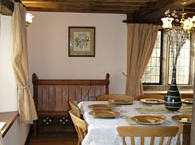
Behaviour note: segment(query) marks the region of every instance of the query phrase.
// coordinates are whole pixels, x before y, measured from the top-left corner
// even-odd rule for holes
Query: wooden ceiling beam
[[[94,1],[89,3],[85,2],[80,2],[73,4],[73,2],[54,2],[56,3],[50,2],[43,2],[45,1],[37,2],[30,2],[32,3],[24,2],[23,0],[23,4],[27,7],[27,10],[32,11],[50,11],[67,12],[94,12],[105,13],[103,12],[112,13],[121,13],[126,14],[126,11],[132,12],[138,9],[140,5],[135,4],[127,5],[119,5],[115,4],[115,5],[107,3],[94,3]]]
[[[160,19],[164,16],[164,12],[168,9],[175,10],[181,10],[182,7],[195,3],[195,0],[158,0],[158,2],[156,3],[150,4],[146,7],[135,12],[133,18],[132,17],[133,22],[140,23],[161,23],[161,21]]]
[[[182,5],[186,7],[185,11],[187,12],[188,11],[193,12],[192,8],[194,8],[195,6],[191,6],[187,9],[187,5],[195,3],[195,0],[21,0],[21,1],[29,11],[37,11],[58,12],[69,12],[90,13],[110,13],[123,14],[127,14],[127,18],[126,22],[137,23],[160,23],[161,21],[160,20],[162,16],[163,18],[164,13],[167,9],[176,10],[181,10]]]
[[[116,2],[123,3],[141,3],[152,2],[156,2],[156,0],[138,0],[140,1],[136,0],[93,0],[93,2],[103,2],[118,3]],[[91,2],[88,0],[74,0],[76,1],[70,0],[20,0],[24,3],[31,3],[32,1],[41,2],[65,2],[63,3],[67,2],[71,2],[75,3],[82,2]]]

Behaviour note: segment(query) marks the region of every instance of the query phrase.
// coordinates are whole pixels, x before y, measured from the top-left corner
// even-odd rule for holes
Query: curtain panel
[[[22,122],[30,122],[37,119],[37,115],[33,98],[31,93],[30,90],[28,82],[29,81],[28,72],[28,63],[27,42],[26,25],[25,20],[26,10],[22,4],[20,3],[15,2],[13,17],[12,23],[13,43],[13,68],[17,84],[17,90],[18,104],[18,108],[20,116]]]
[[[149,24],[127,24],[127,51],[127,68],[126,87],[126,94],[132,96],[136,99],[136,97],[143,94],[143,88],[141,80],[153,50],[157,36],[159,28],[160,27],[155,25]]]

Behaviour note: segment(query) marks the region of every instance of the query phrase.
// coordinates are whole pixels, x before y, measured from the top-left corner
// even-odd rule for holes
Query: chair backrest
[[[136,137],[140,137],[140,140],[141,144],[139,145],[144,145],[145,136],[146,137],[150,137],[151,139],[147,141],[150,141],[150,145],[158,145],[156,144],[155,143],[155,138],[158,137],[159,139],[159,145],[163,145],[166,136],[168,138],[167,143],[166,145],[170,145],[173,136],[174,137],[176,135],[179,129],[179,127],[177,126],[120,126],[116,128],[119,134],[119,136],[121,136],[123,140],[123,145],[127,145],[126,142],[125,138],[128,137],[129,137],[131,141],[131,145],[135,145],[135,136]],[[136,138],[137,139],[139,138]]]
[[[97,101],[102,101],[117,100],[132,100],[133,102],[134,98],[131,96],[130,96],[122,94],[110,94],[106,95],[102,95],[97,97]]]
[[[177,145],[182,145],[182,143],[181,139],[183,136],[182,137],[183,131],[183,124],[180,124],[178,125],[179,129],[177,135]]]
[[[69,104],[72,111],[73,110],[74,111],[77,117],[81,118],[82,115],[81,114],[80,108],[78,106],[78,102],[75,100],[69,100]]]
[[[164,100],[165,99],[165,95],[161,94],[163,95],[159,94],[142,94],[144,95],[137,96],[136,99],[137,100],[149,98],[153,98],[160,99]]]
[[[78,138],[78,142],[77,145],[81,145],[81,143],[86,135],[87,131],[87,123],[82,119],[77,117],[77,116],[73,110],[69,110],[69,113],[71,117],[73,123],[77,133]]]

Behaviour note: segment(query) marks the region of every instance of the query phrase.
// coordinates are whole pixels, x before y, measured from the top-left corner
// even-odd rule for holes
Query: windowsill
[[[145,85],[143,86],[144,90],[144,94],[166,94],[170,86],[158,85]],[[187,85],[189,86],[179,86],[178,84],[178,89],[181,95],[182,94],[193,94],[193,86]]]
[[[168,92],[166,91],[158,91],[152,90],[151,90],[144,91],[144,94],[165,94]],[[193,90],[182,90],[184,91],[178,91],[182,94],[193,94]]]
[[[19,116],[18,111],[14,111],[12,112],[0,112],[0,122],[6,122],[5,126],[2,128],[1,132],[2,136],[4,136],[12,125],[17,118],[18,114]]]

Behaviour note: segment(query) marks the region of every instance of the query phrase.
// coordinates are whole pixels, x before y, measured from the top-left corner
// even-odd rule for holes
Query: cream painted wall
[[[31,82],[32,73],[35,72],[37,73],[39,78],[71,79],[100,79],[105,78],[105,73],[109,72],[111,77],[110,86],[110,93],[125,93],[125,78],[121,73],[126,71],[126,31],[126,23],[121,22],[126,19],[126,15],[122,14],[97,14],[75,13],[68,13],[46,12],[31,12],[35,17],[32,24],[27,28],[28,40],[29,67],[30,73],[30,80]],[[96,27],[96,32],[95,57],[68,57],[68,26],[92,26]],[[32,83],[30,83],[31,88],[32,90]]]

